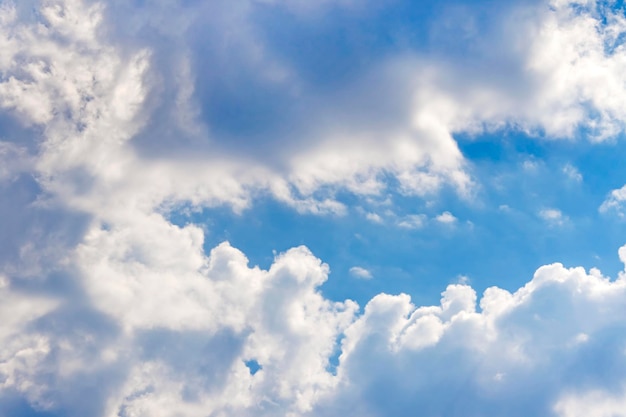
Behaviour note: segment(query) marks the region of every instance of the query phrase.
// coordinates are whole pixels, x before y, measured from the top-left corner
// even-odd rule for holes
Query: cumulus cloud
[[[540,27],[529,55],[528,68],[541,78],[537,80],[543,88],[537,98],[545,103],[542,107],[553,120],[549,121],[544,117],[537,115],[548,131],[557,134],[571,134],[576,126],[583,125],[590,130],[592,136],[599,140],[610,138],[624,128],[625,115],[615,99],[623,95],[626,87],[620,74],[622,70],[624,51],[621,35],[626,28],[626,21],[619,8],[614,11],[608,3],[592,1],[557,1],[551,2],[552,12],[548,14]]]
[[[568,269],[558,263],[540,268],[530,282],[514,293],[495,287],[487,289],[479,301],[469,285],[451,285],[443,292],[440,306],[415,307],[407,295],[379,295],[369,302],[363,314],[345,332],[339,375],[352,381],[333,394],[333,402],[321,405],[322,415],[339,415],[352,409],[355,414],[372,416],[403,415],[409,410],[426,409],[433,415],[480,415],[487,410],[495,410],[509,416],[552,415],[569,416],[600,404],[599,399],[612,398],[597,410],[598,415],[609,415],[623,400],[619,391],[613,398],[601,391],[623,383],[622,369],[625,339],[617,334],[623,325],[617,315],[624,308],[620,298],[626,289],[622,274],[617,281],[610,281],[596,271],[586,272],[581,268]],[[572,396],[572,392],[585,393],[584,396]],[[612,369],[610,363],[620,369]]]
[[[303,248],[296,248],[278,256],[268,272],[249,267],[243,253],[223,243],[197,265],[192,256],[176,260],[171,257],[162,260],[141,257],[137,241],[113,234],[107,241],[117,241],[116,247],[99,247],[103,254],[84,260],[84,247],[78,250],[79,263],[86,268],[93,267],[93,280],[86,284],[87,297],[68,295],[57,300],[41,301],[36,296],[3,294],[2,320],[4,395],[21,394],[30,400],[35,408],[61,412],[66,415],[80,415],[82,403],[106,396],[90,415],[195,415],[230,412],[240,415],[271,415],[309,410],[319,395],[337,384],[337,377],[327,370],[340,333],[352,320],[356,307],[353,302],[337,303],[324,299],[316,289],[326,280],[328,268]],[[91,315],[104,313],[112,328],[106,331],[96,324],[82,329],[79,318],[62,317],[64,309],[77,302],[86,303]],[[100,382],[81,392],[86,398],[74,405],[72,395],[82,382],[96,379]],[[126,271],[114,271],[120,266],[116,255],[123,252],[130,262]],[[263,368],[252,376],[244,363],[249,360],[257,361]],[[168,279],[166,270],[171,268],[185,273]],[[59,319],[74,327],[75,334],[65,332]],[[40,384],[51,372],[56,382]]]
[[[453,215],[450,212],[446,211],[435,217],[435,220],[440,223],[445,224],[452,224],[456,222],[457,218]]]
[[[613,413],[624,399],[610,388],[623,384],[624,273],[616,280],[557,264],[540,267],[531,282],[514,293],[493,286],[480,297],[467,285],[449,285],[437,306],[416,307],[407,295],[378,294],[359,313],[354,301],[330,301],[319,291],[328,276],[328,267],[303,246],[279,254],[267,270],[250,266],[244,254],[226,242],[205,253],[203,229],[193,225],[175,226],[166,215],[184,204],[200,206],[230,205],[235,211],[247,208],[256,196],[268,194],[301,212],[341,215],[347,208],[335,196],[340,189],[360,196],[381,193],[392,176],[402,194],[424,196],[448,185],[461,195],[471,197],[472,180],[453,134],[510,126],[551,136],[573,136],[579,128],[589,129],[597,140],[608,138],[624,127],[623,17],[594,3],[554,1],[525,13],[516,28],[531,36],[514,49],[522,93],[474,70],[467,75],[432,57],[410,54],[374,65],[339,91],[312,94],[310,79],[272,43],[258,40],[251,2],[214,2],[215,15],[197,5],[185,10],[170,2],[159,2],[141,18],[128,12],[114,24],[114,13],[138,7],[68,0],[0,5],[0,108],[18,127],[7,130],[0,142],[0,189],[17,197],[0,203],[1,224],[9,237],[0,244],[0,412],[14,416],[27,403],[26,413],[49,412],[70,416],[270,416],[403,415],[418,409],[434,415],[480,415],[486,410],[513,416],[558,414],[565,417],[601,401]],[[201,114],[212,102],[254,105],[254,95],[229,96],[232,84],[241,92],[272,92],[283,105],[266,115],[286,130],[255,125],[267,134],[243,142],[249,132],[226,134],[217,121],[224,107]],[[208,15],[235,28],[229,42],[207,36],[202,46],[189,40],[194,30],[214,30],[200,18]],[[418,229],[426,218],[416,215],[401,219],[398,226]],[[245,365],[252,360],[261,366],[254,374]],[[291,118],[278,117],[290,107],[296,114]],[[124,46],[115,33],[126,35]],[[302,13],[304,3],[292,3]],[[201,61],[204,51],[213,61]]]
[[[530,282],[513,293],[496,287],[488,288],[480,299],[470,285],[452,284],[442,293],[440,305],[416,307],[408,295],[377,295],[366,305],[362,314],[355,318],[356,305],[350,302],[338,303],[325,299],[316,288],[327,278],[328,268],[303,247],[278,255],[269,270],[248,267],[244,254],[224,243],[212,251],[199,272],[191,261],[187,272],[203,277],[200,285],[190,276],[152,288],[140,275],[151,269],[160,270],[167,261],[130,255],[136,263],[129,272],[107,275],[143,283],[146,291],[132,293],[132,285],[101,279],[99,294],[81,300],[94,306],[87,327],[77,318],[64,314],[76,298],[39,298],[3,284],[2,371],[2,396],[23,395],[36,409],[76,416],[88,409],[91,415],[174,415],[197,416],[205,414],[335,416],[349,412],[372,416],[402,415],[423,406],[434,414],[465,412],[474,416],[492,408],[511,416],[542,415],[577,416],[588,408],[603,416],[619,411],[624,395],[611,389],[624,383],[623,301],[626,289],[623,272],[617,280],[609,280],[598,272],[554,264],[539,268]],[[119,298],[99,301],[105,287]],[[261,367],[252,374],[245,364],[253,360]],[[101,263],[116,264],[109,254],[103,254]],[[99,380],[99,384],[78,387],[87,380]],[[339,360],[334,371],[330,359],[339,353]],[[59,320],[70,320],[66,329]],[[73,395],[79,388],[82,400]],[[126,287],[131,293],[118,293]]]
[[[175,415],[185,408],[186,415],[199,415],[208,411],[220,414],[229,410],[239,415],[257,414],[274,415],[277,411],[299,413],[309,410],[319,394],[334,387],[337,378],[328,370],[330,357],[336,348],[336,339],[340,331],[351,322],[355,307],[354,303],[333,303],[323,298],[316,289],[326,278],[328,269],[304,248],[294,249],[278,257],[269,271],[247,268],[247,261],[240,252],[223,244],[211,253],[204,279],[212,288],[205,290],[205,301],[198,299],[203,294],[192,287],[184,288],[168,302],[178,304],[166,315],[155,316],[149,306],[134,305],[133,309],[142,314],[141,319],[128,323],[140,327],[145,335],[148,346],[157,343],[173,343],[176,349],[187,349],[187,343],[179,344],[175,339],[189,337],[192,350],[196,345],[199,350],[186,359],[157,348],[143,361],[137,363],[116,401],[116,412],[131,410],[141,415],[149,415],[157,411],[163,415]],[[252,375],[244,364],[248,359],[260,363],[261,370]],[[152,293],[159,298],[172,291],[166,285]],[[205,352],[211,352],[199,368],[197,361]],[[185,309],[188,314],[170,316],[177,309]],[[163,308],[163,301],[153,300],[155,308]],[[197,307],[187,304],[197,298]],[[249,294],[242,293],[241,288],[249,288]],[[143,292],[135,301],[144,298]]]

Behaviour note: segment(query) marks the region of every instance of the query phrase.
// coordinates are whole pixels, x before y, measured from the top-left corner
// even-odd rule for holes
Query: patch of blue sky
[[[331,275],[321,290],[332,299],[353,299],[363,305],[379,292],[410,294],[418,305],[436,303],[442,290],[450,283],[469,281],[478,292],[494,285],[513,291],[526,283],[539,266],[555,262],[571,266],[596,267],[614,278],[623,267],[617,256],[617,248],[624,244],[625,223],[612,213],[599,213],[598,209],[610,191],[621,186],[626,178],[626,167],[621,162],[626,156],[626,147],[613,144],[591,144],[584,141],[546,141],[511,132],[499,132],[470,138],[459,135],[458,140],[477,185],[476,190],[470,198],[461,198],[454,190],[445,188],[441,192],[425,198],[403,195],[392,188],[374,201],[339,192],[338,198],[348,206],[348,214],[344,216],[303,215],[269,198],[256,201],[251,209],[235,215],[229,208],[211,209],[187,216],[180,213],[172,218],[180,224],[191,222],[205,225],[207,251],[226,239],[246,253],[252,264],[268,268],[276,253],[298,245],[305,245],[331,266]],[[356,266],[366,269],[375,278],[366,280],[356,278],[348,272]],[[437,216],[447,212],[453,215],[447,221]]]
[[[0,415],[7,416],[32,417],[58,417],[62,415],[45,410],[39,410],[35,408],[26,400],[16,394],[14,398],[10,395],[3,395],[0,399]]]

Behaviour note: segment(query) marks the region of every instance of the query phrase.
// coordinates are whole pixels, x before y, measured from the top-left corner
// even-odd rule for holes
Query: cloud
[[[606,394],[597,395],[590,386],[599,392],[623,384],[622,371],[610,367],[622,362],[625,339],[618,335],[623,325],[617,315],[624,308],[619,300],[626,288],[622,276],[613,282],[593,271],[589,275],[581,268],[566,269],[560,263],[541,267],[529,283],[513,293],[494,287],[487,289],[477,305],[476,293],[467,285],[452,285],[444,292],[439,306],[417,307],[411,304],[409,295],[378,295],[368,303],[363,314],[346,330],[341,359],[341,375],[352,381],[335,392],[331,404],[321,404],[321,415],[339,415],[350,410],[372,416],[403,415],[419,407],[435,415],[457,414],[478,415],[487,410],[496,410],[510,416],[547,415],[571,416],[574,410],[593,409]],[[609,415],[623,400],[619,391],[603,412],[596,408],[598,415]],[[571,396],[572,392],[586,393],[587,397]],[[596,308],[602,308],[604,313],[593,314]]]
[[[492,32],[488,42],[475,35],[472,54],[452,59],[456,66],[439,68],[437,74],[432,76],[430,87],[422,92],[432,103],[438,118],[446,121],[452,131],[475,130],[496,130],[508,125],[539,136],[558,137],[574,137],[582,130],[585,136],[597,141],[611,138],[624,129],[625,114],[617,97],[623,97],[626,91],[622,79],[624,50],[621,37],[626,27],[624,18],[619,7],[613,8],[604,2],[588,1],[547,1],[523,5],[514,3],[493,21],[491,26],[479,29]],[[500,78],[499,68],[507,72],[507,77]],[[458,18],[467,21],[469,10]],[[463,68],[462,73],[456,72],[458,68]]]
[[[566,215],[565,217],[560,210],[556,209],[543,209],[538,212],[539,217],[549,224],[556,226],[560,226],[569,220]]]
[[[3,288],[2,367],[3,383],[0,396],[22,395],[36,408],[72,416],[88,410],[93,415],[196,415],[232,413],[239,415],[344,415],[349,410],[373,416],[404,415],[419,406],[438,414],[466,410],[470,415],[495,408],[510,416],[542,415],[575,416],[587,409],[596,411],[598,417],[619,411],[624,395],[612,389],[624,383],[623,355],[624,273],[612,281],[598,272],[552,264],[539,268],[530,282],[513,293],[496,287],[488,288],[480,299],[470,285],[450,284],[442,294],[440,305],[416,307],[408,295],[379,294],[372,299],[358,317],[354,302],[336,303],[325,299],[317,289],[327,277],[328,268],[303,247],[278,255],[268,271],[249,267],[243,254],[225,243],[214,249],[199,272],[190,262],[187,274],[198,274],[205,281],[202,288],[188,275],[177,282],[151,287],[144,281],[145,290],[120,296],[120,279],[137,280],[149,269],[159,270],[173,259],[145,258],[126,273],[109,272],[97,295],[48,298],[11,288],[6,280]],[[106,287],[118,296],[118,301],[99,298]],[[81,314],[63,312],[79,301]],[[108,253],[102,253],[100,263],[115,264]],[[246,364],[252,360],[261,367],[252,374]],[[339,362],[332,371],[331,358],[339,352]],[[87,380],[100,383],[80,387]],[[131,255],[138,262],[140,250]]]
[[[435,218],[437,222],[444,224],[452,224],[456,222],[457,218],[449,212],[446,211],[439,215]]]
[[[624,411],[626,406],[626,395],[622,392],[615,394],[604,391],[593,391],[582,394],[570,394],[559,400],[554,409],[559,416],[566,417],[591,416],[592,417],[616,416],[620,417],[626,415]]]
[[[460,275],[456,278],[458,279],[458,283],[464,285],[468,285],[470,284],[471,280],[468,276],[464,275]]]
[[[624,216],[622,209],[622,202],[626,200],[626,185],[619,189],[612,190],[609,195],[598,209],[602,213],[613,211],[617,213],[620,217]]]
[[[317,92],[293,56],[281,54],[280,46],[264,36],[264,20],[254,19],[254,8],[217,2],[212,13],[204,13],[201,4],[183,8],[164,2],[131,14],[132,6],[113,1],[107,8],[75,1],[45,3],[39,16],[47,26],[44,32],[19,9],[8,4],[3,7],[5,60],[1,63],[6,77],[0,85],[3,106],[28,126],[47,124],[46,146],[36,167],[46,178],[55,179],[54,187],[88,187],[90,192],[76,203],[83,209],[88,199],[110,201],[112,190],[149,209],[168,201],[186,201],[199,206],[228,204],[237,210],[246,209],[257,195],[267,193],[300,212],[341,215],[347,210],[336,198],[337,189],[363,196],[378,194],[391,185],[386,175],[396,178],[399,192],[421,196],[433,193],[446,185],[455,188],[460,195],[471,196],[473,183],[453,134],[510,126],[528,131],[543,131],[552,136],[571,136],[581,126],[592,130],[598,140],[611,136],[622,127],[623,114],[613,97],[621,95],[618,80],[622,74],[619,41],[623,21],[616,12],[605,10],[605,25],[597,16],[595,2],[576,8],[563,2],[526,8],[506,8],[504,21],[522,16],[517,25],[527,37],[516,44],[517,35],[497,25],[493,29],[518,46],[506,53],[497,47],[479,50],[468,67],[417,53],[377,61],[332,92]],[[280,106],[262,120],[275,120],[269,126],[257,129],[263,136],[236,131],[228,117],[222,117],[222,101],[251,112],[267,109],[270,102]],[[496,82],[498,77],[483,77],[481,71],[458,72],[457,67],[471,69],[495,59],[520,66],[510,85]],[[225,26],[242,28],[231,40],[237,47],[227,51],[222,49]],[[259,94],[263,101],[224,88],[225,84],[246,85],[237,91]],[[549,47],[565,51],[571,59],[553,61]],[[204,29],[206,42],[200,44],[188,34]],[[89,170],[91,183],[75,172]],[[288,135],[272,126],[290,125]],[[123,48],[114,33],[125,35]],[[198,59],[203,52],[215,62]],[[513,84],[524,86],[522,95]],[[482,28],[471,36],[480,38]],[[276,10],[287,6],[276,2]],[[125,18],[113,19],[115,12]]]
[[[575,125],[584,125],[596,139],[601,140],[612,136],[623,129],[625,117],[623,110],[618,107],[616,99],[624,94],[624,85],[619,74],[622,69],[624,52],[620,35],[626,27],[624,18],[619,9],[614,9],[601,2],[559,1],[551,1],[552,12],[547,14],[535,39],[528,61],[529,69],[543,78],[537,80],[543,88],[538,98],[543,99],[546,104],[542,106],[554,119],[551,123],[542,118],[547,131],[569,133]],[[606,24],[601,24],[601,20],[605,20]],[[558,105],[555,100],[562,100]]]
[[[147,234],[144,241],[128,235],[128,231],[100,231],[78,249],[76,264],[83,267],[85,293],[68,293],[56,300],[42,302],[34,295],[8,296],[1,310],[3,324],[3,365],[0,369],[4,379],[0,394],[18,393],[31,401],[35,408],[79,416],[85,401],[101,408],[91,410],[89,415],[122,415],[126,413],[172,415],[183,413],[190,416],[211,412],[235,412],[239,415],[272,415],[276,413],[303,412],[311,408],[319,395],[337,384],[337,377],[327,370],[340,333],[352,320],[356,307],[353,302],[337,303],[323,298],[317,289],[327,279],[328,267],[312,256],[306,248],[295,248],[278,256],[268,271],[248,267],[244,255],[227,244],[220,245],[206,258],[202,257],[198,230],[182,229],[170,232],[188,234],[190,255],[180,257],[172,253],[145,252],[146,246],[155,244]],[[81,322],[94,314],[107,317],[109,330],[93,321],[88,327]],[[256,360],[263,367],[252,376],[244,363]],[[78,315],[65,315],[62,311],[78,304]],[[98,379],[99,383],[81,389],[81,382]],[[83,399],[74,399],[72,391],[80,388]],[[51,372],[55,381],[45,384],[41,383]]]
[[[582,175],[576,167],[570,164],[566,164],[563,168],[563,173],[571,180],[575,182],[580,182],[584,179]]]
[[[355,267],[351,267],[349,271],[352,276],[357,278],[362,279],[368,280],[373,278],[373,276],[370,271],[364,268],[357,266],[353,266]]]
[[[246,255],[224,242],[205,254],[203,229],[195,225],[175,226],[166,216],[181,206],[229,206],[237,212],[250,207],[255,198],[268,194],[300,212],[341,215],[347,208],[336,196],[344,191],[359,196],[376,195],[393,183],[405,195],[426,196],[446,186],[468,198],[474,185],[453,134],[509,127],[550,136],[574,136],[578,129],[588,129],[596,140],[604,140],[624,128],[622,16],[609,10],[597,17],[597,3],[556,2],[513,13],[503,26],[523,13],[512,34],[500,28],[506,41],[530,34],[516,43],[507,62],[516,64],[511,84],[479,69],[503,52],[492,47],[468,67],[419,53],[378,60],[341,87],[316,90],[315,78],[261,34],[252,3],[217,2],[185,8],[162,1],[140,14],[129,5],[52,0],[37,5],[4,3],[0,8],[0,108],[17,125],[0,142],[0,184],[2,192],[16,197],[0,202],[0,223],[10,236],[2,242],[0,292],[0,401],[2,414],[15,415],[12,404],[26,404],[33,410],[71,416],[191,416],[210,415],[266,416],[407,415],[418,409],[433,414],[481,415],[486,410],[511,416],[548,415],[552,409],[564,417],[604,400],[610,413],[624,401],[612,388],[623,384],[624,272],[614,282],[593,271],[553,264],[540,268],[530,282],[514,293],[493,286],[480,297],[467,285],[448,286],[439,305],[416,307],[407,295],[377,294],[359,315],[355,302],[327,300],[320,290],[330,269],[303,246],[279,254],[268,269],[249,266]],[[219,119],[233,107],[261,136],[234,129],[249,124]],[[426,217],[416,214],[399,220],[400,227],[421,228]],[[267,110],[261,121],[245,118],[245,111]],[[543,214],[549,221],[563,221],[562,213],[551,209]],[[621,202],[621,193],[615,190],[607,206]],[[261,366],[253,375],[245,364],[252,360]]]
[[[414,214],[405,216],[398,221],[397,225],[402,228],[409,229],[418,229],[423,227],[427,219],[426,215],[418,214],[420,215]]]
[[[369,212],[365,214],[366,219],[374,223],[376,223],[380,224],[384,222],[382,218],[379,214],[371,212]]]
[[[538,162],[532,159],[528,159],[523,161],[522,166],[523,169],[528,172],[536,172],[539,166]]]
[[[149,123],[132,141],[142,154],[187,158],[189,154],[221,165],[222,177],[231,178],[248,190],[267,190],[278,199],[303,211],[326,213],[336,210],[316,210],[318,200],[332,202],[333,193],[326,190],[344,189],[359,195],[378,194],[388,186],[385,175],[391,175],[401,180],[400,188],[407,193],[420,195],[437,191],[442,186],[449,185],[464,193],[472,182],[465,171],[463,158],[450,134],[433,124],[413,126],[410,107],[401,108],[412,100],[395,78],[403,68],[392,65],[383,65],[370,68],[333,92],[319,92],[297,70],[299,63],[281,55],[272,43],[260,43],[266,34],[250,7],[235,7],[226,2],[216,2],[208,12],[193,6],[174,11],[170,6],[141,11],[148,14],[177,14],[189,31],[207,31],[207,16],[218,16],[201,44],[171,33],[168,28],[173,22],[157,29],[169,35],[172,43],[184,43],[174,50],[158,46],[164,43],[150,39],[152,61],[160,66],[150,68],[150,78],[157,79],[166,85],[150,85],[153,91],[148,103],[155,109]],[[220,102],[233,103],[245,120],[246,114],[258,112],[263,115],[241,123]],[[227,43],[237,44],[236,48],[224,51],[220,40],[233,25],[239,27],[238,35],[228,37]],[[199,112],[186,111],[185,127],[169,116],[184,109],[205,109]],[[214,63],[198,59],[199,54],[220,62],[221,74],[213,74]],[[290,2],[276,2],[270,10],[290,8]],[[231,84],[248,85],[237,93],[223,86]],[[177,99],[165,102],[157,93],[161,90]],[[172,135],[162,133],[173,129],[180,133],[176,142],[172,143]],[[141,19],[146,31],[153,30],[151,19]],[[288,133],[274,126],[288,126]],[[160,127],[163,119],[168,121],[168,127]],[[278,78],[268,72],[286,74]],[[184,87],[187,94],[177,94]],[[250,131],[239,130],[251,125]],[[207,189],[205,184],[196,187]]]

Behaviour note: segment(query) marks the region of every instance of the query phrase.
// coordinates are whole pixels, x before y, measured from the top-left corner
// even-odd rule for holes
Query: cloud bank
[[[341,215],[347,207],[336,195],[377,196],[390,186],[407,195],[431,196],[445,186],[470,199],[475,180],[452,135],[510,128],[547,138],[572,138],[583,132],[598,142],[612,138],[624,128],[624,16],[601,3],[556,1],[508,7],[491,27],[465,31],[474,56],[447,58],[410,49],[375,61],[339,88],[315,89],[344,79],[316,79],[267,35],[261,16],[287,11],[308,24],[334,6],[360,17],[364,11],[351,2],[324,2],[314,7],[298,2],[214,2],[210,6],[161,1],[149,6],[65,0],[0,5],[0,102],[3,129],[0,144],[0,188],[12,198],[0,202],[1,225],[7,232],[0,249],[0,414],[86,416],[338,416],[438,415],[579,416],[624,415],[624,272],[613,281],[594,271],[554,264],[541,267],[529,283],[513,293],[493,286],[480,297],[467,285],[449,285],[437,306],[416,307],[407,295],[377,295],[360,312],[355,302],[329,300],[319,291],[330,269],[303,246],[279,254],[267,270],[249,266],[245,255],[225,242],[205,254],[203,230],[196,225],[176,226],[167,217],[179,208],[227,205],[238,211],[250,208],[256,198],[267,194],[301,212]],[[269,96],[278,104],[256,126],[244,111],[261,109]],[[417,229],[425,219],[416,215],[400,226]],[[505,64],[485,74],[484,69],[496,61]],[[255,134],[231,126],[252,124]],[[607,205],[623,200],[617,191]]]
[[[327,278],[329,268],[301,246],[278,256],[268,271],[249,267],[244,254],[225,243],[212,250],[208,257],[202,257],[198,230],[177,230],[188,237],[187,256],[140,258],[140,244],[122,240],[110,248],[93,237],[78,249],[78,263],[91,270],[80,275],[87,294],[35,295],[5,280],[2,289],[2,403],[16,396],[27,399],[32,408],[67,415],[144,416],[207,415],[409,415],[418,409],[429,415],[482,415],[486,410],[503,415],[575,416],[587,407],[599,416],[622,415],[625,338],[622,331],[626,288],[624,272],[613,282],[596,271],[553,264],[541,267],[530,282],[513,293],[497,287],[488,288],[480,299],[469,285],[451,284],[442,294],[440,306],[415,307],[407,294],[375,296],[358,316],[355,302],[334,303],[319,294],[319,287]],[[252,373],[245,363],[255,361],[261,369]]]

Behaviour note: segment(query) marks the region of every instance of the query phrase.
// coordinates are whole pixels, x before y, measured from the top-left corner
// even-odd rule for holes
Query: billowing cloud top
[[[238,2],[29,0],[0,2],[0,295],[0,416],[172,417],[177,416],[526,416],[595,417],[626,416],[625,271],[610,280],[597,269],[567,268],[558,262],[540,267],[529,282],[517,290],[489,286],[480,297],[468,284],[443,284],[439,305],[416,306],[409,295],[376,294],[362,309],[353,300],[335,301],[321,290],[330,268],[303,245],[278,253],[268,267],[251,266],[245,254],[227,242],[207,249],[204,225],[173,221],[177,214],[224,206],[236,213],[254,210],[256,202],[267,198],[298,213],[337,216],[361,210],[373,227],[383,227],[390,218],[402,232],[416,232],[438,222],[442,235],[475,225],[450,208],[433,215],[394,213],[389,194],[430,203],[446,192],[471,205],[483,186],[456,137],[511,132],[537,140],[568,140],[574,143],[615,143],[626,124],[626,20],[622,6],[612,2],[569,0],[514,2],[505,5],[426,2],[418,7],[405,0],[243,1]],[[570,227],[573,220],[549,203],[534,213],[554,230]],[[385,278],[369,265],[349,269],[363,286]],[[626,191],[618,186],[598,209],[620,213]],[[583,182],[583,175],[570,163],[560,170],[575,184]],[[619,259],[626,263],[626,246],[619,249]],[[367,204],[387,211],[367,212]]]

